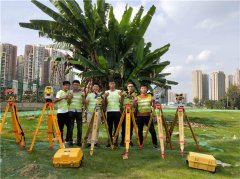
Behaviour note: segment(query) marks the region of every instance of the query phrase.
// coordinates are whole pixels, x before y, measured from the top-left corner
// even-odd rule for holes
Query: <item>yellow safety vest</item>
[[[138,112],[141,113],[148,113],[148,112],[150,113],[152,111],[151,104],[152,97],[149,93],[148,96],[146,98],[142,98],[139,96],[137,97],[138,103]]]

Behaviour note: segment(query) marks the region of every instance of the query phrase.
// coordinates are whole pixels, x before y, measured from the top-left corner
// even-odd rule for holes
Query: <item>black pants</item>
[[[120,112],[107,112],[107,122],[110,136],[111,140],[113,140],[113,136],[116,132],[116,130],[118,126],[120,119],[121,115]],[[114,126],[114,134],[112,133],[113,129],[113,124]],[[118,138],[118,136],[116,141],[117,143]]]
[[[143,128],[145,124],[147,127],[150,119],[150,116],[138,116],[137,118],[138,132],[140,143],[141,145],[143,142]],[[150,126],[149,131],[151,133],[152,139],[152,143],[155,145],[157,145],[157,139],[156,132],[154,127],[153,120]]]
[[[73,136],[74,122],[76,118],[77,128],[77,143],[80,144],[81,144],[82,134],[82,112],[73,112],[69,111],[69,135],[68,133],[69,137],[69,142],[73,142]]]
[[[68,112],[66,113],[57,113],[58,123],[61,134],[62,142],[63,140],[63,135],[64,123],[67,127],[66,141],[69,141],[69,135],[68,137],[69,130],[69,126],[68,128],[69,124],[69,116]]]
[[[126,118],[125,116],[122,124],[122,133],[121,131],[122,141],[120,142],[124,142],[125,140],[125,130],[126,122]],[[130,127],[130,141],[132,139],[133,131],[133,125],[132,118],[130,118],[130,124],[131,122]]]

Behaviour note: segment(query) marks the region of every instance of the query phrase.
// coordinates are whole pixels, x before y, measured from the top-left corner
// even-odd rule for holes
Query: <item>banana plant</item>
[[[20,23],[21,27],[37,30],[40,36],[52,39],[58,48],[66,49],[72,52],[71,56],[67,58],[68,67],[77,69],[81,71],[78,75],[82,78],[82,83],[88,83],[88,81],[96,81],[100,82],[102,86],[106,88],[109,80],[114,79],[119,86],[124,87],[128,81],[133,81],[137,87],[142,83],[153,84],[163,87],[169,87],[178,83],[172,81],[166,80],[166,76],[171,75],[161,72],[170,62],[161,60],[161,56],[168,51],[170,44],[164,46],[153,51],[150,50],[151,42],[145,44],[144,39],[144,35],[147,30],[156,9],[154,5],[150,7],[146,14],[143,17],[144,7],[141,6],[135,16],[132,18],[133,7],[126,6],[120,21],[115,18],[113,6],[103,0],[99,0],[94,4],[89,0],[83,0],[84,7],[83,8],[74,0],[49,0],[58,11],[53,10],[37,0],[31,0],[35,5],[46,14],[52,18],[52,20],[31,20],[27,23]]]

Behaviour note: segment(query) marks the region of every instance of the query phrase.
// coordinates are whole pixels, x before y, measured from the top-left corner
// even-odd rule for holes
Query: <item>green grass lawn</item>
[[[185,148],[185,154],[183,158],[179,155],[178,130],[176,125],[172,139],[174,147],[174,150],[165,149],[165,160],[162,159],[159,150],[153,149],[151,141],[151,136],[149,133],[147,141],[143,150],[139,150],[134,136],[134,147],[130,147],[129,160],[122,160],[121,154],[125,152],[125,148],[121,148],[113,150],[104,148],[107,139],[105,129],[101,126],[99,139],[101,146],[100,148],[95,148],[93,156],[89,156],[89,149],[83,148],[84,158],[82,167],[78,168],[56,168],[52,167],[51,162],[52,157],[59,147],[58,143],[54,143],[54,150],[48,150],[47,125],[45,120],[43,123],[32,153],[28,154],[27,150],[29,147],[37,124],[37,120],[26,120],[26,117],[21,117],[21,124],[26,136],[27,144],[27,148],[24,150],[19,146],[15,144],[10,118],[8,118],[4,127],[0,142],[1,142],[0,162],[1,168],[1,174],[0,178],[18,178],[22,177],[31,178],[98,178],[195,178],[240,178],[240,111],[232,112],[224,111],[220,112],[202,111],[201,110],[194,112],[189,110],[188,115],[191,122],[194,122],[205,125],[203,128],[193,128],[202,149],[202,153],[211,154],[217,159],[225,163],[231,164],[231,167],[218,167],[215,174],[200,170],[192,169],[188,168],[186,162],[186,158],[189,151],[197,151],[195,144],[191,136],[189,128],[185,128],[185,137],[186,141]],[[174,112],[166,109],[165,116],[169,122],[173,119]],[[86,130],[86,123],[83,124],[83,137]],[[75,139],[76,137],[76,128],[75,130]]]

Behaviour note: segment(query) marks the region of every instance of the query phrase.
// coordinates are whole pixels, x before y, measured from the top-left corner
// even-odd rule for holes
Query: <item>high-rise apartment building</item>
[[[224,98],[225,92],[225,76],[224,72],[220,71],[218,72],[213,72],[211,75],[211,100],[218,100],[222,98],[223,96]]]
[[[17,50],[17,46],[11,44],[5,43],[0,43],[0,63],[1,77],[0,82],[1,80],[1,87],[8,87],[12,82],[12,80],[16,80],[16,70]]]

